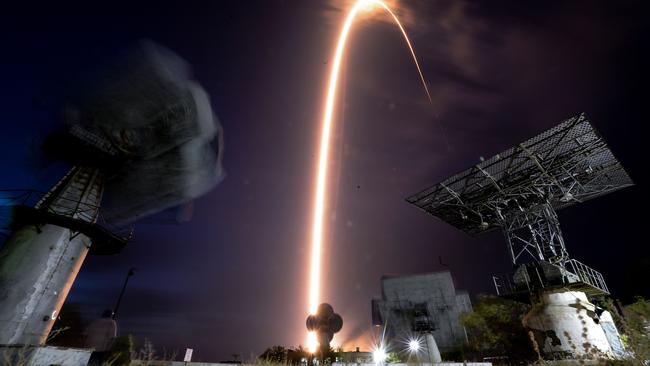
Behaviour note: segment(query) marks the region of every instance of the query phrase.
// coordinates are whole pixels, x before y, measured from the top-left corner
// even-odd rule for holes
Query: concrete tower
[[[103,178],[99,170],[91,168],[75,167],[65,177],[32,208],[23,205],[18,229],[14,231],[0,252],[0,325],[0,344],[43,345],[83,262],[91,246],[91,232],[97,219],[103,191]]]

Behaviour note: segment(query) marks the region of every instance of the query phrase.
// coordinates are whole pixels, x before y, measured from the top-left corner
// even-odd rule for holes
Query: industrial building
[[[460,323],[461,314],[473,311],[468,292],[456,290],[450,271],[445,271],[403,276],[385,276],[381,278],[382,298],[372,300],[372,313],[373,325],[386,327],[385,337],[388,347],[398,345],[414,337],[424,338],[427,334],[432,335],[438,348],[443,352],[452,350],[463,344],[467,340],[465,331]]]

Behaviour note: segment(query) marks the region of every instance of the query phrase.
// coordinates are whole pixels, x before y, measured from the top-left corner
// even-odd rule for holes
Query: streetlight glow
[[[382,364],[386,361],[387,355],[383,347],[380,347],[373,351],[373,360],[375,364]]]
[[[416,339],[411,339],[408,344],[410,353],[411,352],[417,352],[420,350],[421,346],[420,341]]]

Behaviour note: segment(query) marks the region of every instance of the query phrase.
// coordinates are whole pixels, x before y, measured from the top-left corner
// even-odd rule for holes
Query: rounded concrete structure
[[[533,302],[533,307],[524,320],[524,325],[532,331],[540,349],[546,358],[613,358],[613,353],[609,342],[602,328],[598,323],[599,319],[595,311],[595,307],[587,298],[584,292],[574,291],[565,291],[563,292],[543,292],[536,296]]]

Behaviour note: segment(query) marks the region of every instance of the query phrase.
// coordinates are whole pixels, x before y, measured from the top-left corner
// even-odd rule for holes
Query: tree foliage
[[[265,361],[272,363],[279,363],[284,364],[287,360],[287,355],[288,353],[286,348],[282,346],[272,346],[264,351],[259,358]]]
[[[516,364],[538,360],[538,356],[534,349],[527,331],[523,325],[523,319],[526,313],[530,310],[530,306],[517,302],[490,295],[482,295],[473,306],[473,312],[461,316],[461,322],[467,331],[469,340],[468,354],[474,354],[475,358],[493,357],[502,358],[506,363]]]
[[[625,333],[627,345],[634,355],[635,359],[640,360],[650,360],[650,305],[644,298],[637,297],[635,302],[629,305],[624,308],[625,322]]]
[[[292,365],[299,365],[303,362],[302,361],[303,358],[307,359],[309,356],[309,352],[301,346],[299,346],[296,348],[287,350],[287,363],[291,364]]]
[[[129,335],[116,338],[109,352],[107,364],[114,365],[129,365],[131,362],[132,356],[134,353],[134,341],[132,335]]]
[[[264,351],[258,358],[262,362],[272,364],[295,365],[302,364],[303,359],[308,359],[311,357],[315,357],[323,360],[326,364],[329,363],[335,362],[337,353],[332,347],[322,355],[319,353],[312,355],[304,348],[301,346],[294,348],[286,348],[282,346],[272,346]]]

